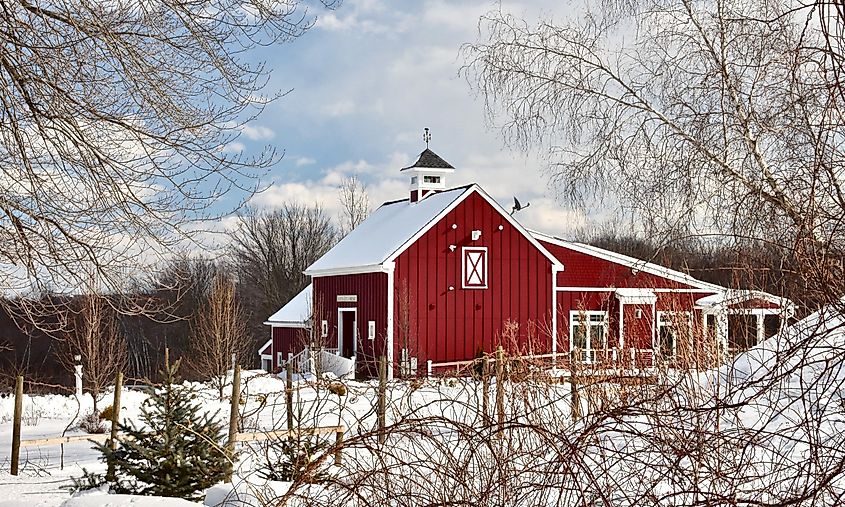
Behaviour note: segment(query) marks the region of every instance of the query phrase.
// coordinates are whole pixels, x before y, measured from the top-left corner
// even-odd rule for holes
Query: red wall
[[[541,244],[551,252],[564,266],[565,270],[558,275],[558,287],[605,287],[658,288],[691,288],[691,286],[641,271],[634,274],[631,267],[589,255],[567,248],[540,240]]]
[[[313,299],[315,306],[315,320],[328,320],[329,333],[326,346],[337,347],[338,325],[338,308],[357,308],[357,344],[356,361],[358,374],[366,376],[375,376],[375,362],[384,349],[387,323],[387,274],[382,272],[318,277],[313,278]],[[337,295],[357,295],[357,303],[337,303]],[[376,335],[373,341],[367,339],[368,323],[372,319],[376,324]],[[322,316],[316,315],[322,312]]]
[[[426,359],[440,362],[472,359],[480,349],[490,353],[500,341],[503,324],[508,318],[519,323],[518,347],[527,348],[530,335],[535,335],[535,353],[549,352],[551,348],[550,336],[540,329],[530,332],[529,327],[551,329],[551,262],[527,239],[478,194],[472,194],[467,198],[396,259],[395,284],[396,304],[394,321],[396,325],[394,358],[400,358],[400,345],[405,339],[401,329],[402,291],[405,290],[410,326],[410,335],[407,339],[412,356],[418,357],[418,367],[424,370]],[[462,289],[461,246],[488,246],[488,289]],[[471,240],[471,230],[482,230],[481,238],[475,242]]]
[[[295,354],[303,350],[305,337],[308,330],[301,328],[279,327],[273,325],[272,329],[273,347],[272,345],[273,366],[274,369],[278,367],[278,353],[282,352],[284,360],[286,360],[289,352]]]

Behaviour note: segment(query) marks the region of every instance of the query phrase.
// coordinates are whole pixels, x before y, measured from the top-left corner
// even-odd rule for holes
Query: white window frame
[[[610,350],[609,343],[609,312],[602,310],[570,310],[570,351],[575,350],[574,341],[576,328],[580,328],[582,324],[581,316],[586,318],[587,330],[586,343],[587,347],[583,351],[585,355],[584,360],[590,363],[596,350]],[[592,345],[593,334],[592,330],[593,326],[590,318],[596,316],[602,317],[600,324],[604,329],[604,334],[606,349],[595,349]]]
[[[375,339],[376,329],[376,324],[374,320],[370,320],[369,322],[368,320],[368,340],[372,341],[373,340]]]
[[[430,184],[440,184],[442,180],[441,177],[442,176],[424,175],[423,178],[423,183]]]
[[[277,352],[277,365],[280,366],[285,362],[285,360],[283,352]]]
[[[487,247],[462,247],[461,260],[462,289],[487,289],[489,286],[488,272],[489,256],[489,252]],[[483,285],[467,285],[467,264],[469,261],[468,253],[472,252],[483,252],[481,270],[482,268]]]
[[[663,354],[663,350],[661,332],[662,327],[676,328],[675,324],[680,321],[676,317],[685,315],[688,322],[688,336],[692,336],[693,328],[693,312],[689,311],[656,311],[656,352]],[[677,356],[678,336],[677,329],[674,335],[672,350],[670,354],[664,357],[668,359],[675,359]]]

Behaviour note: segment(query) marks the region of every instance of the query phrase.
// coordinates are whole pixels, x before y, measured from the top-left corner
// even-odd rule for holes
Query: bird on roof
[[[530,206],[530,202],[527,203],[523,206],[518,199],[514,196],[514,204],[512,208],[512,210],[510,214],[512,215],[516,212],[520,211]]]

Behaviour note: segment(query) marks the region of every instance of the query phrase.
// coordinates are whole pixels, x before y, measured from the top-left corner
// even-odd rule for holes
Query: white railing
[[[656,352],[652,349],[622,349],[612,348],[604,350],[576,350],[575,352],[563,351],[555,353],[538,354],[517,356],[509,356],[508,360],[539,360],[550,363],[551,368],[569,370],[573,360],[582,371],[595,373],[608,371],[645,372],[652,370],[655,365]],[[443,362],[434,362],[430,359],[426,363],[427,376],[432,376],[434,369],[453,369],[456,374],[470,367],[479,360],[496,361],[491,357],[466,360]]]

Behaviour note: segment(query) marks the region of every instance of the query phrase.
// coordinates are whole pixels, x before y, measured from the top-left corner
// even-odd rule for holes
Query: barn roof
[[[286,324],[301,325],[308,321],[311,316],[310,300],[312,291],[312,285],[310,284],[295,296],[286,304],[280,309],[268,318],[264,325],[282,325]]]
[[[719,293],[726,291],[724,287],[697,279],[685,273],[639,259],[583,243],[568,241],[558,237],[536,231],[530,231],[536,238],[543,241],[622,265],[697,288]]]
[[[363,271],[372,271],[375,266],[383,262],[417,233],[434,220],[453,203],[469,192],[471,185],[432,194],[413,204],[407,199],[385,203],[375,211],[363,222],[346,236],[333,248],[305,270],[307,274],[311,275],[329,271],[359,268]]]
[[[426,148],[420,155],[417,161],[412,165],[401,169],[400,172],[416,168],[454,169],[454,167],[428,148]]]

